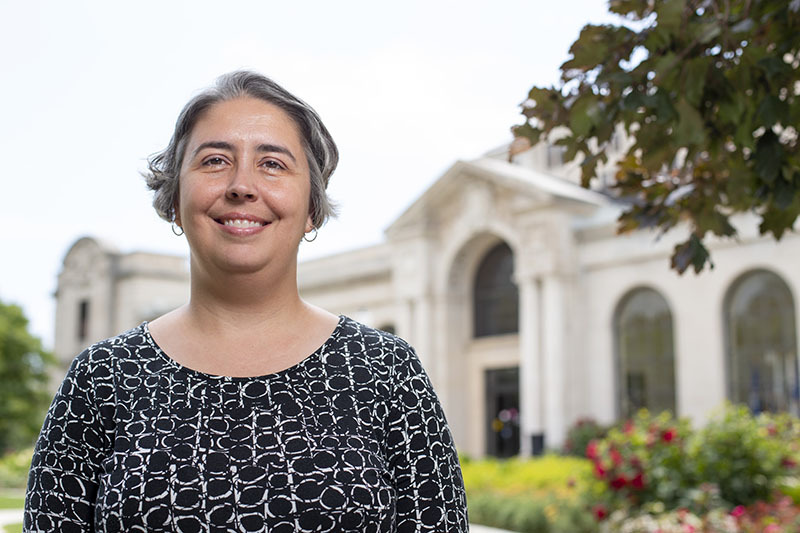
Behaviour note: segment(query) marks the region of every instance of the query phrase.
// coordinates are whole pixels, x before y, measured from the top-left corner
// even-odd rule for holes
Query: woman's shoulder
[[[84,368],[93,369],[97,367],[108,367],[115,366],[122,361],[133,359],[138,359],[147,354],[155,355],[155,349],[147,329],[147,322],[143,323],[120,334],[93,343],[76,356],[72,364],[73,368]]]
[[[404,339],[392,333],[368,326],[349,317],[343,316],[334,346],[337,351],[341,351],[352,360],[362,360],[371,367],[372,371],[390,378],[394,381],[403,381],[412,375],[416,375],[424,372],[418,356],[414,348]]]

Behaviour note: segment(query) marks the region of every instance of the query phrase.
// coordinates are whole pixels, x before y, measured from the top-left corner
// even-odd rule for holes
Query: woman
[[[156,210],[187,238],[191,252],[191,299],[186,305],[124,334],[91,346],[75,359],[46,417],[31,467],[25,513],[25,531],[467,531],[466,503],[457,456],[441,408],[412,348],[401,339],[307,304],[299,297],[296,280],[297,252],[301,239],[321,226],[333,210],[324,190],[339,158],[336,146],[314,110],[270,80],[251,72],[233,72],[190,101],[181,113],[168,148],[151,159],[147,182],[153,190]]]

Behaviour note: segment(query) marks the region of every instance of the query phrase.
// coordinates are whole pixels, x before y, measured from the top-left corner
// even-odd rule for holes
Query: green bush
[[[12,488],[21,489],[26,487],[28,474],[30,468],[33,452],[33,448],[28,448],[15,452],[8,453],[0,458],[0,488]]]
[[[689,512],[699,517],[722,515],[734,507],[766,502],[779,490],[794,497],[800,497],[798,470],[800,442],[800,421],[786,414],[776,415],[765,414],[754,416],[744,407],[727,406],[712,417],[704,428],[694,432],[686,420],[676,420],[667,412],[654,417],[645,410],[619,428],[610,430],[606,438],[589,444],[586,456],[592,461],[597,482],[586,492],[597,518],[602,519],[611,516],[644,524],[666,519],[667,523],[678,515],[665,516],[673,511]],[[660,512],[652,512],[654,506],[661,508]]]
[[[700,480],[713,481],[719,488],[722,499],[732,505],[748,505],[760,500],[767,500],[779,486],[784,477],[796,472],[793,446],[797,440],[786,441],[785,436],[795,434],[797,423],[785,415],[762,414],[754,417],[745,406],[726,408],[697,433],[688,452],[694,470]]]
[[[605,438],[608,428],[599,424],[591,418],[584,418],[578,420],[568,431],[566,436],[563,451],[566,455],[581,457],[585,457],[587,447],[591,441]]]
[[[494,459],[476,460],[462,459],[462,469],[467,491],[470,522],[495,527],[522,533],[589,533],[595,531],[596,525],[588,509],[581,499],[581,495],[591,481],[591,463],[585,459],[550,455],[539,458],[498,460]]]

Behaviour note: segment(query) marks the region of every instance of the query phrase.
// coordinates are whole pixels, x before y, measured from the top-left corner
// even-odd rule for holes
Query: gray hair
[[[234,71],[218,78],[215,85],[203,91],[188,102],[179,115],[174,132],[166,149],[148,157],[148,170],[144,175],[148,188],[154,191],[153,205],[159,216],[170,222],[174,222],[179,190],[179,175],[188,139],[196,123],[209,108],[218,103],[242,97],[253,97],[277,106],[287,113],[297,125],[300,132],[310,172],[310,202],[309,213],[314,228],[320,228],[330,216],[336,216],[336,208],[326,192],[330,177],[338,163],[338,148],[318,115],[310,106],[267,77],[250,71]]]

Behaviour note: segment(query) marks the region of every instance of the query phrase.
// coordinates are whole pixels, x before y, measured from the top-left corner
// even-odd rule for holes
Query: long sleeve
[[[24,532],[84,532],[93,530],[93,512],[102,460],[108,447],[108,439],[104,431],[100,405],[97,400],[97,394],[107,390],[107,385],[97,383],[93,374],[97,369],[92,363],[89,352],[85,351],[74,360],[48,411],[35,449],[29,476],[24,515]]]
[[[418,372],[414,373],[398,386],[386,420],[388,459],[397,491],[396,528],[397,532],[463,532],[468,531],[466,497],[458,458],[453,440],[440,404],[426,374],[419,366]],[[413,366],[420,364],[415,361]]]

